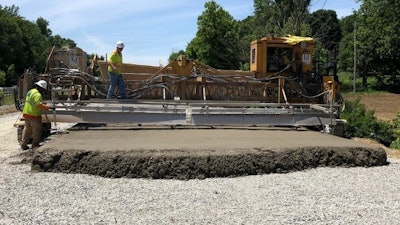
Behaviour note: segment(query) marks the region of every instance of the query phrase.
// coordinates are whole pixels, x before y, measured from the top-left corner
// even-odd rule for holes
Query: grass
[[[363,88],[362,81],[362,77],[357,76],[355,81],[355,85],[356,93],[368,93],[375,92],[377,89],[377,79],[374,77],[368,77],[367,80],[367,86]],[[353,73],[349,72],[342,72],[338,73],[339,80],[341,83],[341,93],[353,93],[354,86],[353,79]]]
[[[2,101],[1,99],[0,105],[13,105],[14,103],[14,97],[11,93],[10,95],[4,95]]]
[[[8,114],[10,113],[17,112],[17,110],[15,106],[14,105],[14,96],[12,95],[5,95],[3,99],[1,100],[0,109],[0,115]]]

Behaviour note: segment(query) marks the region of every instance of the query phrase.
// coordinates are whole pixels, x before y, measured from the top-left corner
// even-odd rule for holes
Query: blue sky
[[[15,5],[19,7],[19,15],[31,21],[35,21],[39,16],[49,21],[49,27],[52,31],[53,35],[58,34],[65,38],[69,38],[75,41],[77,45],[89,54],[94,53],[104,56],[114,49],[116,41],[121,40],[125,42],[124,57],[124,62],[129,63],[151,65],[167,65],[169,54],[185,49],[187,45],[194,37],[197,30],[197,18],[204,10],[204,5],[207,0],[116,0],[109,1],[95,0],[71,0],[67,1],[57,0],[2,0],[0,4],[4,6]],[[335,10],[339,18],[349,15],[359,8],[359,4],[352,0],[313,0],[310,10],[328,9]],[[253,13],[253,0],[215,0],[217,4],[221,6],[232,15],[235,19],[240,20],[245,18]]]

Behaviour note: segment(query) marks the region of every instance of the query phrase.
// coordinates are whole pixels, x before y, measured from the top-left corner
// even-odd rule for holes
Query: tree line
[[[71,47],[76,47],[76,43],[72,40],[63,38],[59,35],[52,35],[52,31],[48,28],[49,22],[40,16],[35,22],[29,21],[19,15],[19,9],[16,5],[8,6],[4,6],[0,5],[0,86],[12,86],[17,84],[19,76],[28,68],[43,72],[46,64],[46,60],[49,49],[53,46],[59,47],[67,45]]]
[[[175,59],[178,54],[185,54],[188,58],[195,59],[210,66],[221,69],[249,70],[249,47],[252,40],[268,36],[286,36],[287,34],[313,37],[317,42],[314,54],[315,69],[333,63],[339,71],[353,71],[355,46],[357,50],[357,69],[359,76],[363,78],[363,85],[367,85],[367,76],[374,76],[382,87],[398,90],[396,85],[399,80],[400,69],[398,65],[400,53],[400,28],[397,16],[400,12],[400,2],[393,0],[360,0],[361,7],[351,15],[339,19],[335,11],[323,9],[310,13],[311,0],[254,0],[253,14],[241,20],[235,20],[230,14],[214,1],[209,1],[205,3],[203,12],[198,16],[196,36],[188,43],[186,49],[170,54],[170,60]],[[6,86],[15,85],[19,76],[26,68],[34,68],[38,71],[44,71],[48,49],[53,46],[60,47],[66,45],[76,48],[76,43],[72,40],[56,35],[48,28],[49,22],[41,17],[34,22],[29,21],[18,15],[18,6],[0,6],[0,86]]]
[[[205,2],[204,10],[198,18],[197,24],[198,28],[195,38],[189,42],[186,49],[171,54],[170,60],[174,59],[177,54],[186,54],[188,58],[196,59],[213,67],[224,69],[236,69],[249,70],[249,47],[250,41],[267,36],[286,36],[287,34],[313,37],[317,42],[316,48],[313,55],[315,68],[324,68],[332,65],[339,71],[354,72],[354,59],[356,58],[356,71],[363,81],[363,86],[367,86],[367,78],[373,75],[378,81],[378,88],[386,90],[399,92],[398,87],[400,69],[398,65],[400,53],[400,28],[397,16],[400,12],[400,2],[393,0],[359,0],[361,7],[351,15],[339,19],[335,11],[322,9],[311,13],[309,10],[312,0],[254,0],[254,13],[243,20],[236,20],[225,10],[214,1]],[[358,54],[354,57],[354,48]]]

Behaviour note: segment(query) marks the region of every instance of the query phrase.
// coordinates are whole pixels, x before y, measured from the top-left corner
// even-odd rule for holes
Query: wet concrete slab
[[[236,129],[232,128],[204,129],[184,129],[138,128],[131,129],[121,128],[105,128],[85,130],[76,130],[54,137],[35,152],[32,164],[32,169],[38,171],[73,173],[83,173],[109,177],[186,179],[216,177],[228,177],[272,173],[283,173],[324,166],[342,166],[346,167],[359,166],[379,166],[388,164],[385,149],[376,146],[372,146],[336,136],[308,130],[278,129]]]

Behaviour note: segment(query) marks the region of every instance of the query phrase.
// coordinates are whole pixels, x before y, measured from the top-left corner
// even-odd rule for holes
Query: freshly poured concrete
[[[42,171],[72,173],[83,173],[109,177],[188,179],[214,177],[226,177],[272,173],[282,173],[324,166],[379,166],[388,164],[385,150],[379,147],[374,147],[347,139],[313,131],[285,129],[235,129],[231,128],[217,129],[172,129],[160,127],[140,128],[113,128],[105,127],[88,130],[74,130],[53,138],[35,152],[32,166],[34,170]]]

